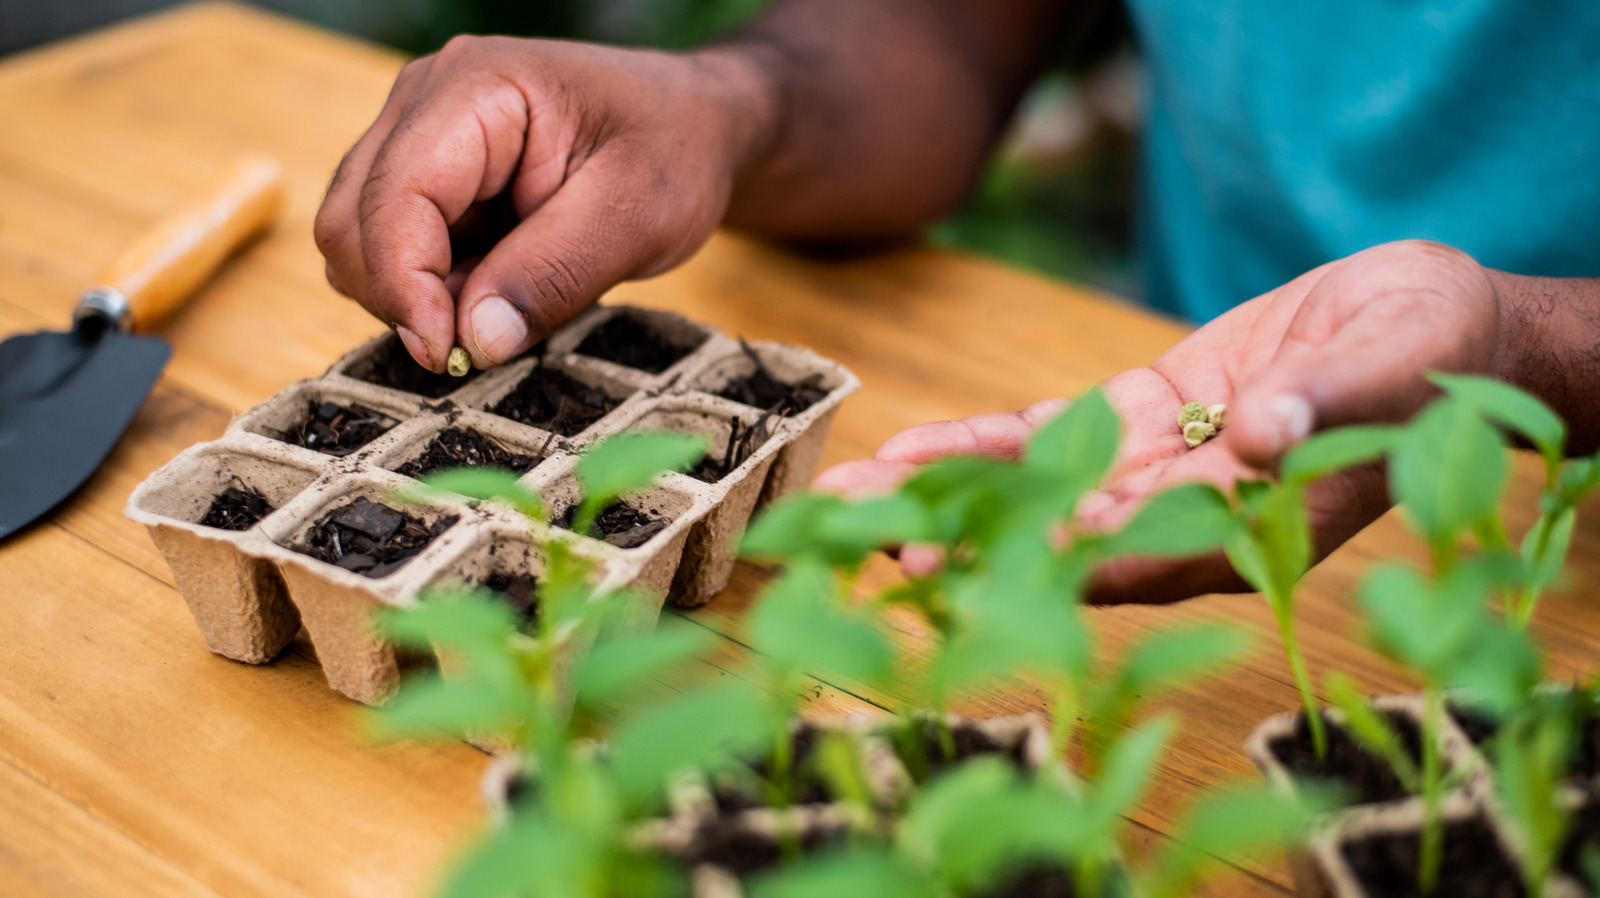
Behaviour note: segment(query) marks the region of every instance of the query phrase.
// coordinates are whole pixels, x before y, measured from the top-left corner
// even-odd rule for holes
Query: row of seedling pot
[[[1600,464],[1592,457],[1567,458],[1565,424],[1538,400],[1501,382],[1480,378],[1432,375],[1444,395],[1404,425],[1355,427],[1321,433],[1286,456],[1278,481],[1243,491],[1246,526],[1225,544],[1232,565],[1271,602],[1304,707],[1263,721],[1246,749],[1270,783],[1287,796],[1303,795],[1308,783],[1333,783],[1342,797],[1338,810],[1321,815],[1291,864],[1301,895],[1343,897],[1403,895],[1572,896],[1589,894],[1600,881],[1600,803],[1595,802],[1597,734],[1594,674],[1571,687],[1548,683],[1542,653],[1529,629],[1542,591],[1559,577],[1570,543],[1578,503],[1600,483]],[[1306,499],[1326,478],[1381,478],[1430,553],[1425,570],[1390,562],[1370,569],[1356,590],[1365,640],[1423,686],[1419,694],[1368,699],[1339,671],[1322,677],[1322,691],[1333,707],[1322,709],[1293,628],[1294,587],[1313,561]],[[1511,542],[1502,518],[1510,441],[1520,440],[1541,454],[1545,473],[1538,518],[1519,544]],[[1327,496],[1351,484],[1332,484]]]
[[[778,567],[743,618],[739,639],[750,650],[713,678],[685,674],[721,638],[688,621],[637,634],[605,625],[612,597],[555,603],[574,629],[596,634],[565,672],[568,701],[555,702],[547,649],[514,633],[502,597],[459,591],[434,592],[415,607],[385,614],[382,626],[397,641],[455,659],[457,677],[416,674],[372,721],[386,735],[494,733],[508,752],[493,767],[487,785],[498,824],[447,876],[446,894],[748,895],[759,898],[848,894],[972,898],[1054,895],[1167,898],[1188,894],[1218,857],[1284,845],[1303,832],[1309,813],[1301,802],[1249,784],[1203,797],[1181,815],[1173,842],[1139,864],[1124,863],[1118,839],[1167,750],[1175,720],[1141,713],[1147,702],[1217,671],[1246,651],[1247,636],[1231,625],[1190,626],[1148,635],[1111,662],[1099,659],[1081,603],[1092,564],[1116,554],[1158,551],[1162,533],[1203,530],[1221,534],[1238,520],[1222,495],[1189,487],[1159,501],[1114,534],[1058,544],[1053,527],[1108,473],[1116,453],[1121,425],[1103,396],[1093,392],[1035,434],[1021,460],[954,458],[931,464],[891,494],[863,500],[805,493],[774,503],[755,520],[741,544],[745,556]],[[970,721],[949,713],[964,695],[1029,676],[1054,700],[1050,724],[1031,717]],[[857,574],[874,552],[908,542],[942,546],[947,560],[938,572],[861,596]],[[843,721],[802,721],[800,709],[814,678],[847,686],[899,711]],[[891,635],[907,610],[935,637],[921,658],[902,658]],[[690,464],[679,456],[637,470]]]
[[[405,660],[370,624],[374,608],[411,605],[428,588],[449,582],[483,585],[512,595],[527,616],[537,614],[535,594],[551,545],[592,560],[587,574],[603,593],[630,586],[628,620],[638,628],[652,625],[666,596],[686,607],[706,602],[728,583],[738,535],[755,509],[803,485],[814,469],[839,402],[859,385],[850,372],[801,348],[737,342],[674,314],[627,307],[596,307],[508,366],[459,378],[429,372],[413,363],[396,337],[387,334],[348,354],[319,379],[298,383],[238,417],[221,439],[190,448],[151,476],[129,499],[128,515],[149,528],[212,651],[249,664],[270,661],[304,628],[333,689],[360,701],[375,702],[390,694]],[[574,532],[573,516],[585,497],[580,468],[583,454],[627,430],[686,435],[702,441],[707,452],[694,466],[635,484]],[[531,522],[506,503],[445,494],[428,504],[407,504],[401,496],[432,473],[463,468],[504,472],[540,500],[540,519]]]

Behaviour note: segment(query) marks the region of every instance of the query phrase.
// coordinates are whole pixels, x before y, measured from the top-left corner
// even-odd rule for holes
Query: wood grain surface
[[[167,373],[107,464],[54,518],[0,547],[0,892],[9,895],[397,896],[425,894],[455,849],[482,824],[476,785],[485,757],[467,746],[374,745],[363,737],[358,709],[328,690],[304,644],[263,668],[236,664],[208,654],[154,546],[121,512],[131,488],[184,447],[219,434],[231,416],[325,366],[382,326],[327,287],[310,222],[334,165],[379,109],[402,57],[239,6],[205,3],[0,61],[0,335],[67,325],[74,299],[102,266],[162,216],[186,204],[239,154],[267,151],[285,164],[291,200],[281,227],[222,270],[199,296],[159,330],[176,348]],[[1122,369],[1150,361],[1185,330],[1122,303],[955,254],[913,248],[845,261],[808,260],[738,236],[721,235],[679,272],[615,290],[613,299],[680,311],[737,335],[805,344],[854,368],[865,386],[840,412],[824,463],[865,456],[894,431],[924,421],[1019,407],[1042,397],[1072,394]],[[1160,841],[1195,791],[1253,773],[1239,746],[1259,718],[1297,704],[1265,605],[1255,596],[1222,596],[1165,608],[1096,609],[1092,615],[1108,652],[1159,626],[1202,619],[1234,619],[1259,634],[1255,656],[1223,677],[1162,703],[1183,715],[1176,746],[1128,831],[1134,857]],[[1359,573],[1378,556],[1420,557],[1400,522],[1391,515],[1312,574],[1300,610],[1311,669],[1342,668],[1374,692],[1411,687],[1361,643],[1348,595]],[[1547,598],[1538,627],[1563,677],[1588,668],[1600,639],[1600,619],[1591,595],[1600,525],[1580,523],[1571,588]],[[764,574],[742,566],[724,596],[686,617],[726,637],[707,664],[713,674],[739,670],[739,614]],[[1287,893],[1287,869],[1271,859],[1237,860],[1208,894],[1249,896]],[[806,707],[817,714],[897,705],[901,697],[812,681]],[[963,710],[987,715],[1043,707],[1035,691],[1021,687],[970,697]],[[1531,519],[1533,467],[1519,462],[1511,524],[1519,533]],[[927,636],[906,619],[898,627],[911,664],[926,650]],[[868,586],[894,575],[886,561],[868,571]]]

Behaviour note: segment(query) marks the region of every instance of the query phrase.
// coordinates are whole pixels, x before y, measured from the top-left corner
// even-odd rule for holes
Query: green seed
[[[1192,421],[1183,426],[1183,435],[1187,446],[1192,449],[1199,446],[1216,433],[1216,428],[1208,422],[1202,421]]]
[[[470,357],[464,348],[457,346],[452,349],[448,357],[447,366],[449,374],[456,377],[464,377],[470,370],[472,365]]]
[[[1178,422],[1181,428],[1193,422],[1207,422],[1209,418],[1206,407],[1198,402],[1191,402],[1184,405],[1179,415]]]

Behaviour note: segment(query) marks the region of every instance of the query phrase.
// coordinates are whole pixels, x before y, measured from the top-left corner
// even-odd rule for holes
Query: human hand
[[[1437,244],[1409,241],[1378,246],[1314,270],[1211,321],[1173,347],[1150,366],[1123,372],[1103,383],[1103,390],[1124,421],[1124,440],[1114,469],[1103,489],[1086,497],[1077,509],[1080,526],[1107,531],[1120,526],[1147,497],[1179,482],[1204,481],[1229,491],[1236,480],[1257,478],[1273,468],[1285,452],[1317,430],[1356,423],[1403,421],[1437,394],[1424,375],[1431,370],[1507,377],[1517,354],[1516,323],[1499,286],[1506,276],[1483,268],[1463,253]],[[891,437],[870,460],[842,464],[819,474],[814,487],[851,495],[889,490],[925,462],[955,453],[1016,457],[1035,428],[1066,406],[1064,400],[1047,400],[1022,411],[920,425]],[[1181,561],[1118,560],[1096,572],[1090,598],[1098,602],[1166,602],[1201,594],[1246,589],[1221,553]],[[1306,497],[1320,559],[1390,507],[1383,472],[1375,466],[1344,472],[1313,484]],[[1188,450],[1176,422],[1180,408],[1189,401],[1228,405],[1227,425],[1216,438]],[[908,546],[901,553],[902,566],[909,574],[928,573],[940,560],[928,547]]]
[[[619,281],[656,275],[683,261],[707,239],[721,219],[738,171],[762,149],[770,117],[758,70],[730,50],[679,55],[552,41],[497,37],[463,37],[403,68],[378,118],[342,161],[316,219],[315,234],[332,285],[396,329],[416,361],[438,373],[458,342],[481,368],[513,359]],[[482,256],[462,245],[470,239],[482,244]]]

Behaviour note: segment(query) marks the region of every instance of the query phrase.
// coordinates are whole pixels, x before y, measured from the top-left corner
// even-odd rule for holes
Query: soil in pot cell
[[[708,484],[715,484],[725,478],[751,457],[753,453],[771,437],[770,412],[763,414],[747,427],[739,416],[729,419],[730,428],[726,445],[721,455],[707,454],[692,468],[685,472],[689,476]]]
[[[588,334],[575,350],[579,354],[654,374],[663,372],[698,348],[704,341],[704,336],[689,345],[682,344],[659,332],[648,322],[636,316],[624,312],[612,316]]]
[[[822,383],[823,374],[817,372],[792,383],[776,376],[751,346],[741,338],[739,344],[754,366],[750,373],[730,380],[716,393],[723,398],[765,410],[780,416],[790,416],[800,413],[825,398],[829,391]]]
[[[947,747],[939,729],[932,720],[921,719],[914,729],[899,726],[890,734],[896,753],[914,780],[920,783],[970,758],[985,755],[1001,755],[1020,770],[1027,770],[1026,741],[1012,745],[1002,745],[976,726],[965,721],[949,729],[950,742]]]
[[[370,356],[348,369],[347,376],[373,384],[434,399],[440,398],[460,388],[483,373],[474,367],[460,378],[446,373],[434,373],[417,363],[397,337],[391,336],[383,341]]]
[[[1600,857],[1600,797],[1591,793],[1585,804],[1579,807],[1570,819],[1568,834],[1557,863],[1560,870],[1583,882],[1590,894],[1595,894],[1595,886],[1600,884],[1588,875],[1584,858],[1586,854],[1595,853]]]
[[[746,759],[740,769],[714,777],[712,796],[719,813],[730,814],[756,807],[777,805],[773,782],[773,762],[770,757],[756,760]],[[791,737],[788,805],[823,804],[833,800],[824,780],[816,771],[812,760],[819,736],[816,727],[806,724],[796,728]]]
[[[269,501],[259,491],[236,479],[236,485],[230,485],[215,497],[199,522],[201,526],[236,532],[248,530],[275,510]]]
[[[309,403],[307,413],[300,423],[283,432],[271,432],[267,434],[281,441],[336,457],[348,456],[365,446],[394,427],[398,423],[395,419],[358,403],[343,405],[336,402],[314,400]]]
[[[1445,827],[1443,853],[1438,882],[1427,898],[1521,898],[1526,894],[1520,874],[1503,850],[1488,823],[1480,817],[1448,823]],[[1417,883],[1420,852],[1420,831],[1379,834],[1344,843],[1340,849],[1356,878],[1373,898],[1426,898]]]
[[[488,576],[471,584],[496,593],[517,613],[522,622],[530,627],[538,621],[539,607],[537,599],[537,578],[530,574],[505,571],[495,571]]]
[[[1001,882],[995,886],[978,894],[980,898],[1075,898],[1079,895],[1073,872],[1057,864],[1045,863],[1027,864],[1002,878]],[[1121,887],[1126,884],[1120,871],[1108,871],[1102,876],[1107,883],[1097,890],[1102,898],[1127,895],[1129,891]]]
[[[451,427],[443,430],[430,441],[422,452],[395,469],[398,474],[418,478],[443,470],[466,467],[495,467],[523,474],[532,469],[540,459],[536,456],[512,452],[497,442],[474,430]]]
[[[596,518],[592,527],[602,541],[621,549],[629,549],[641,546],[670,525],[671,519],[658,509],[625,500],[618,500],[605,508]],[[578,506],[574,503],[551,521],[552,525],[567,530],[572,530]]]
[[[538,365],[513,389],[489,409],[491,413],[562,436],[575,436],[597,422],[622,402],[601,387],[582,382],[562,371]]]
[[[1583,720],[1570,753],[1569,777],[1580,779],[1591,779],[1600,774],[1600,718],[1590,716]],[[1475,709],[1452,702],[1446,706],[1452,719],[1474,745],[1481,746],[1492,738],[1499,730],[1500,723],[1491,716]]]
[[[736,817],[717,817],[706,821],[696,832],[692,845],[683,859],[692,865],[709,864],[723,868],[741,879],[774,867],[785,859],[785,847],[775,838],[752,830]],[[810,826],[797,835],[794,843],[801,854],[810,854],[825,848],[844,844],[849,831],[843,825]]]
[[[420,553],[435,539],[458,520],[458,516],[442,516],[430,524],[425,520],[363,497],[359,497],[327,514],[310,529],[296,550],[325,562],[374,579],[380,578],[392,573]]]
[[[1393,769],[1382,759],[1366,751],[1348,732],[1324,715],[1327,749],[1325,756],[1318,757],[1303,713],[1297,716],[1295,729],[1292,735],[1274,740],[1267,747],[1292,775],[1332,781],[1342,786],[1353,804],[1371,804],[1403,799],[1409,794]],[[1420,767],[1421,759],[1421,737],[1418,727],[1409,717],[1381,711],[1400,738],[1406,752]]]

